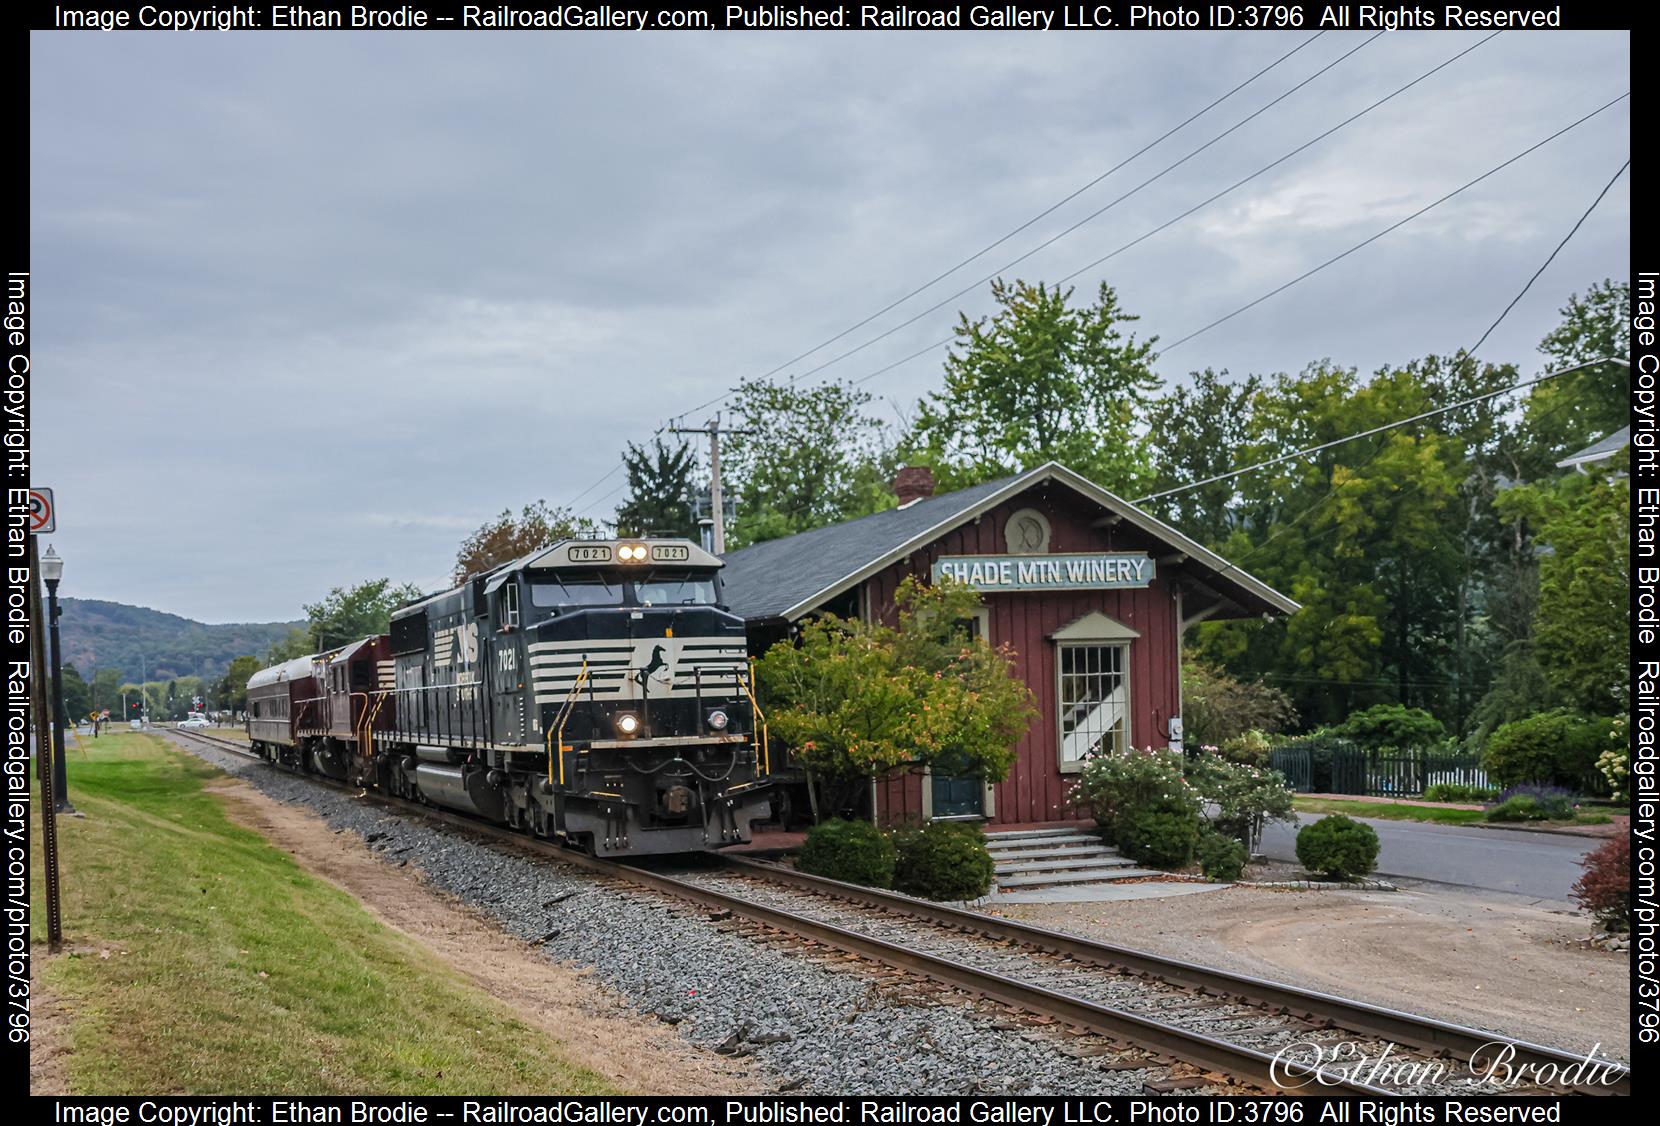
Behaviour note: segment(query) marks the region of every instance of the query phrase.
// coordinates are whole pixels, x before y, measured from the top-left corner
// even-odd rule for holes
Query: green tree
[[[312,635],[308,630],[296,627],[291,629],[285,637],[271,646],[266,655],[267,666],[274,666],[304,656],[311,655],[317,651],[313,643]]]
[[[1531,479],[1549,474],[1559,458],[1586,446],[1630,421],[1630,365],[1616,362],[1554,378],[1531,389],[1524,409],[1522,474]],[[1548,357],[1548,370],[1559,370],[1606,357],[1631,356],[1631,299],[1629,283],[1607,280],[1589,287],[1583,296],[1575,293],[1561,311],[1562,322],[1543,339],[1538,349]]]
[[[749,380],[737,387],[733,401],[734,432],[722,448],[723,484],[737,493],[737,517],[728,531],[729,550],[893,507],[896,501],[890,490],[894,456],[881,423],[866,412],[872,396],[850,385],[833,382],[807,387],[779,381]]]
[[[123,678],[122,670],[113,667],[98,669],[95,673],[91,684],[92,706],[102,709],[108,709],[113,719],[120,719],[120,688]]]
[[[241,656],[232,660],[224,678],[219,681],[215,695],[215,703],[218,708],[238,712],[245,711],[247,706],[247,684],[252,675],[261,668],[259,658],[252,656]]]
[[[85,719],[92,706],[90,687],[73,664],[63,664],[60,670],[62,681],[62,690],[65,712],[68,721],[73,724]]]
[[[1139,431],[1159,383],[1151,368],[1155,337],[1139,343],[1126,328],[1139,318],[1123,310],[1112,287],[1102,282],[1093,305],[1072,307],[1073,289],[998,280],[991,286],[998,312],[974,321],[961,315],[954,344],[945,361],[945,387],[921,403],[911,442],[927,453],[944,488],[957,488],[1018,472],[1055,459],[1123,495],[1138,496],[1153,479],[1148,450]]]
[[[332,649],[366,637],[386,633],[392,611],[423,596],[422,591],[409,584],[394,586],[388,577],[365,581],[348,588],[336,587],[321,601],[304,607],[310,622],[309,635],[314,653]]]
[[[1155,475],[1152,492],[1181,488],[1242,468],[1256,461],[1251,409],[1263,390],[1263,380],[1256,374],[1230,383],[1227,371],[1206,370],[1192,373],[1188,384],[1173,387],[1150,406],[1148,445],[1153,454]],[[1235,528],[1234,501],[1240,483],[1237,478],[1204,485],[1152,502],[1147,506],[1168,522],[1207,546],[1220,547]]]
[[[1012,655],[969,637],[962,623],[978,600],[974,593],[948,584],[930,588],[909,580],[899,590],[898,626],[820,615],[803,624],[798,642],[780,641],[760,659],[758,671],[771,725],[807,769],[812,783],[824,796],[819,809],[838,814],[855,802],[864,782],[899,766],[939,764],[952,774],[979,774],[993,781],[1002,779],[1013,760],[1015,741],[1027,730],[1034,712],[1029,690],[1012,676]]]
[[[565,539],[599,537],[604,531],[596,521],[576,515],[569,510],[550,507],[543,499],[524,506],[518,518],[508,509],[478,528],[463,542],[458,551],[453,580],[458,587],[469,578]]]
[[[1616,458],[1605,473],[1573,474],[1507,491],[1500,499],[1500,510],[1523,517],[1537,528],[1537,540],[1547,551],[1539,560],[1539,592],[1532,645],[1545,676],[1558,699],[1591,714],[1610,715],[1622,710],[1630,689],[1630,484],[1623,472],[1630,454]]]
[[[615,511],[618,534],[630,536],[663,536],[695,538],[696,526],[692,516],[690,500],[696,487],[693,480],[696,459],[692,449],[683,443],[671,448],[655,438],[650,449],[629,443],[623,457],[630,497]]]

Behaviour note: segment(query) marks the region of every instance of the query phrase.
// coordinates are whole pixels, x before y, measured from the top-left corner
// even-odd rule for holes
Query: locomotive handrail
[[[563,730],[574,707],[574,703],[583,685],[589,678],[587,658],[585,656],[579,672],[555,720],[555,724],[550,726],[547,736],[549,783],[553,782],[554,769],[553,762],[553,743],[556,735],[558,739],[558,780],[561,787],[565,786],[564,753],[568,748],[563,739]]]
[[[748,697],[752,707],[752,712],[756,723],[752,725],[752,745],[754,739],[756,726],[759,725],[760,743],[758,749],[758,763],[762,768],[761,772],[763,776],[770,775],[770,757],[769,734],[764,714],[760,708],[753,689],[755,674],[755,665],[753,659],[749,663],[749,677],[747,681],[742,676],[734,676],[738,683]]]

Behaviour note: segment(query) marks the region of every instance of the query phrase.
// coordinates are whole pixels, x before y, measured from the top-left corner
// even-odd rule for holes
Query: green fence
[[[1421,796],[1428,787],[1446,783],[1479,786],[1490,784],[1477,756],[1439,753],[1426,750],[1366,750],[1344,739],[1312,738],[1288,743],[1271,751],[1269,765],[1284,774],[1292,788],[1299,792],[1333,793],[1353,795],[1410,797]]]

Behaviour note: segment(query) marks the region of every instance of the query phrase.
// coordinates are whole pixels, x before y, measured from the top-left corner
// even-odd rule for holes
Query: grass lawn
[[[219,772],[143,733],[122,732],[87,741],[89,757],[71,756],[71,798],[87,817],[59,819],[65,950],[44,969],[44,982],[61,1003],[59,1038],[72,1048],[67,1075],[73,1094],[275,1094],[612,1093],[603,1077],[564,1062],[549,1039],[405,937],[374,920],[352,897],[302,871],[289,856],[227,819],[219,802],[201,787]],[[34,880],[35,956],[45,957],[44,883]],[[41,874],[36,817],[34,873]]]
[[[1340,813],[1359,818],[1424,821],[1458,825],[1486,823],[1485,811],[1400,803],[1351,801],[1309,798],[1297,795],[1294,799],[1294,808],[1300,812],[1329,814]],[[1535,822],[1540,825],[1592,825],[1610,823],[1610,816],[1601,812],[1582,812],[1570,821]],[[1505,822],[1510,825],[1526,826],[1529,822]]]

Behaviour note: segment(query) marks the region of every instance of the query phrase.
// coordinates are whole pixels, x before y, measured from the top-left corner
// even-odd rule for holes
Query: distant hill
[[[263,658],[272,645],[304,622],[233,624],[206,624],[156,610],[108,601],[63,598],[60,622],[62,657],[90,681],[95,669],[119,667],[125,680],[138,682],[142,670],[147,680],[156,681],[189,675],[221,677],[234,657],[251,654]]]

